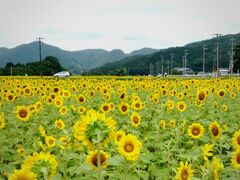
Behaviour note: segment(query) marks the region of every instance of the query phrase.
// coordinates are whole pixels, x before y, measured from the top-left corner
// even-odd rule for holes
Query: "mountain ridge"
[[[114,49],[110,51],[105,50],[100,48],[96,49],[87,49],[70,51],[62,49],[56,46],[50,45],[43,42],[41,43],[42,55],[42,60],[47,56],[54,56],[58,58],[60,62],[65,68],[74,73],[78,73],[83,71],[87,71],[93,68],[98,67],[106,63],[113,62],[117,60],[123,59],[124,57],[131,56],[131,53],[127,54],[120,49]],[[9,48],[3,47],[0,48],[0,67],[4,67],[8,62],[25,64],[31,62],[39,61],[39,46],[38,41],[22,44],[13,48]],[[137,50],[138,55],[142,53],[147,54],[145,49],[143,53],[141,50]],[[151,52],[159,50],[153,49],[149,48]]]

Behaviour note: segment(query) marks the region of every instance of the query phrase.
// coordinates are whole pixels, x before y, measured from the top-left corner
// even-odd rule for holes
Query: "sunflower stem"
[[[101,148],[100,143],[100,132],[98,132],[97,135],[97,149],[98,147],[97,154],[97,164],[98,168],[97,179],[100,180],[101,180],[101,159],[100,152]]]

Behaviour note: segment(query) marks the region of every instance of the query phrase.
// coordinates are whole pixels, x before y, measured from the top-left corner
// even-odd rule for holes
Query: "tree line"
[[[13,64],[12,62],[8,62],[5,66],[4,68],[0,68],[0,75],[6,76],[9,75],[17,76],[20,75],[20,76],[29,75],[31,76],[38,75],[50,76],[57,72],[65,70],[64,66],[63,68],[62,66],[57,58],[52,56],[47,56],[43,61],[39,62],[33,62],[25,64],[19,64],[21,63]]]

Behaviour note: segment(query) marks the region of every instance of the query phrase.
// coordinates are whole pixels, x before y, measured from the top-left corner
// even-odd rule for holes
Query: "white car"
[[[66,71],[61,71],[63,72],[59,72],[53,75],[54,77],[59,78],[65,78],[70,76],[70,73]]]

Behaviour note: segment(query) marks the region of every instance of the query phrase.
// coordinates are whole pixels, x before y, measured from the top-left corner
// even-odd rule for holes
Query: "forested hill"
[[[89,73],[94,75],[99,74],[124,74],[128,73],[132,75],[145,75],[149,74],[150,70],[150,64],[152,64],[152,70],[156,75],[156,71],[161,71],[161,56],[163,56],[164,71],[166,71],[170,63],[171,55],[172,53],[174,57],[172,63],[172,67],[182,67],[182,60],[186,49],[188,54],[187,57],[187,67],[192,69],[196,72],[202,71],[203,44],[206,46],[207,50],[205,50],[206,64],[206,71],[211,72],[216,65],[216,45],[217,41],[216,38],[191,43],[181,47],[173,47],[161,50],[157,52],[150,55],[139,55],[128,57],[116,62],[108,63],[100,67],[91,70]],[[229,68],[229,63],[231,51],[231,38],[235,39],[234,40],[234,44],[240,44],[240,33],[237,34],[220,36],[218,40],[219,42],[219,68]]]

